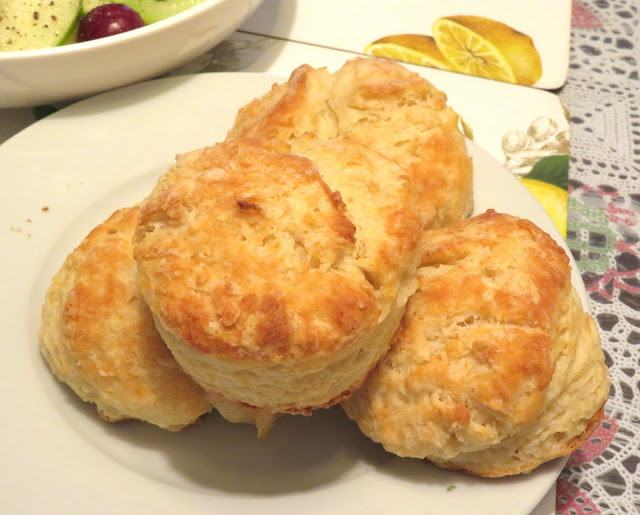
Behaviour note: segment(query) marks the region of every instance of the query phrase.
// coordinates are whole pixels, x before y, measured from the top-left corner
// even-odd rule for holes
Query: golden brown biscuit
[[[447,104],[446,95],[424,79],[395,62],[372,58],[356,58],[345,63],[343,67],[333,74],[324,69],[317,69],[304,65],[294,70],[287,83],[274,85],[271,91],[240,109],[233,127],[228,134],[229,139],[245,137],[273,138],[288,142],[306,132],[313,132],[323,139],[342,137],[365,144],[399,163],[411,178],[418,191],[425,227],[445,226],[470,214],[473,206],[472,189],[472,166],[464,138],[458,126],[458,116]]]
[[[256,426],[258,439],[266,438],[276,421],[281,415],[277,413],[272,413],[266,409],[262,409],[239,402],[231,401],[215,393],[211,393],[207,398],[211,404],[223,418],[232,423],[243,423]]]
[[[309,413],[312,408],[333,405],[357,387],[387,347],[402,315],[406,300],[416,288],[415,271],[419,255],[420,221],[413,189],[398,165],[363,145],[341,141],[325,142],[308,135],[290,145],[275,141],[241,140],[229,141],[181,155],[143,204],[134,239],[134,255],[138,265],[138,284],[155,317],[157,326],[182,368],[210,393],[271,412]]]
[[[397,455],[428,459],[439,465],[489,477],[528,472],[544,462],[571,452],[585,440],[600,420],[609,388],[608,372],[594,321],[583,310],[581,302],[570,282],[570,266],[566,253],[553,239],[529,221],[492,212],[424,234],[418,292],[408,301],[406,313],[387,353],[359,391],[342,404],[346,412],[357,423],[365,434]]]
[[[204,391],[181,370],[157,332],[150,312],[138,292],[135,281],[135,265],[131,240],[137,223],[138,207],[117,210],[108,220],[97,226],[67,258],[59,272],[54,277],[43,306],[40,348],[43,356],[58,379],[66,383],[85,401],[95,403],[100,416],[107,421],[138,419],[175,431],[193,422],[211,409]]]

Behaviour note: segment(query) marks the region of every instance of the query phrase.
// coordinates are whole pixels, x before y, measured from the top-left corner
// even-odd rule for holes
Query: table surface
[[[603,347],[612,378],[612,386],[604,420],[583,448],[573,453],[557,482],[556,513],[566,515],[600,513],[607,514],[640,513],[640,173],[640,83],[639,76],[640,50],[639,5],[637,0],[583,0],[573,3],[569,75],[566,84],[556,92],[569,109],[571,141],[567,241],[583,277],[591,303],[592,313],[600,328]],[[34,119],[22,110],[0,110],[0,142]],[[547,498],[535,513],[549,513]]]
[[[640,316],[640,219],[640,85],[638,71],[640,36],[638,21],[638,4],[636,0],[584,0],[573,3],[572,38],[568,81],[558,93],[570,110],[571,145],[569,213],[567,240],[579,267],[589,295],[593,315],[599,325],[607,364],[610,368],[612,383],[605,419],[584,448],[572,454],[557,484],[557,513],[640,513]]]

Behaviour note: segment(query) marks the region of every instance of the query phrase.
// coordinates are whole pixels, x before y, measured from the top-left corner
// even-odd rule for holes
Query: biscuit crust
[[[544,462],[572,451],[584,441],[598,424],[609,389],[609,379],[595,322],[583,311],[581,301],[571,285],[569,259],[553,239],[530,222],[492,211],[449,227],[425,232],[418,290],[409,301],[403,321],[393,340],[391,350],[383,357],[360,390],[342,404],[348,416],[356,421],[364,433],[397,455],[428,459],[438,465],[488,477],[527,472]]]
[[[416,289],[415,270],[419,256],[420,220],[410,182],[396,164],[364,146],[348,142],[324,142],[310,135],[293,144],[247,139],[225,142],[180,156],[144,202],[134,238],[134,255],[138,265],[138,284],[155,318],[157,327],[183,368],[210,393],[264,410],[308,413],[311,408],[334,404],[359,384],[381,354],[386,350],[409,295]]]
[[[394,62],[375,58],[357,58],[346,62],[343,67],[334,73],[304,65],[294,70],[287,83],[274,85],[269,92],[240,109],[233,127],[228,134],[228,140],[243,137],[273,138],[288,142],[307,132],[315,133],[322,139],[341,137],[365,144],[400,164],[410,177],[418,191],[421,210],[425,227],[441,227],[467,217],[473,209],[472,165],[459,124],[458,116],[447,104],[446,95],[417,74]]]
[[[61,269],[54,277],[43,306],[40,340],[41,353],[58,379],[66,383],[85,401],[95,403],[101,417],[108,421],[139,419],[169,430],[178,430],[194,422],[211,408],[202,389],[183,372],[156,331],[151,313],[138,292],[135,281],[135,265],[131,240],[136,226],[138,207],[118,210],[103,223],[97,226],[66,259]]]

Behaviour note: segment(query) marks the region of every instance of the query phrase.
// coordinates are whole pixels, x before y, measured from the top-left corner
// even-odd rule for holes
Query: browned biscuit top
[[[41,349],[50,366],[59,379],[69,384],[82,399],[96,403],[99,412],[107,420],[135,418],[147,421],[168,429],[177,429],[192,422],[210,409],[203,390],[182,371],[156,330],[152,316],[137,289],[131,240],[137,221],[138,207],[118,210],[107,220],[96,227],[68,257],[60,271],[55,276],[46,297],[42,315]]]
[[[236,139],[246,137],[269,138],[284,141],[289,141],[311,131],[324,139],[331,139],[339,136],[337,120],[326,100],[333,82],[333,75],[323,68],[315,69],[308,65],[302,65],[294,70],[286,83],[274,84],[269,92],[245,105],[238,112],[233,126],[228,133],[228,139]]]
[[[290,147],[282,143],[238,139],[179,156],[173,169],[164,176],[144,203],[134,239],[139,285],[151,309],[165,329],[202,353],[214,353],[238,360],[244,359],[273,361],[299,359],[312,355],[338,352],[345,345],[377,325],[382,311],[377,299],[375,279],[363,269],[359,253],[366,253],[339,192],[330,189],[311,160],[290,153]],[[387,217],[373,216],[374,223],[379,230]],[[413,233],[414,253],[417,245],[417,230]],[[385,253],[372,244],[371,253]]]
[[[566,294],[565,289],[570,283],[569,259],[564,250],[548,235],[528,220],[489,211],[451,229],[447,228],[425,232],[421,264],[421,282],[429,281],[429,288],[423,294],[430,305],[430,312],[437,316],[448,316],[453,312],[473,312],[476,318],[499,321],[514,326],[531,326],[548,328],[557,313],[556,308],[561,297]]]
[[[468,216],[472,210],[472,166],[464,138],[458,126],[458,116],[447,104],[447,96],[426,80],[398,63],[372,58],[357,58],[346,62],[344,66],[334,73],[304,65],[294,70],[286,83],[273,86],[270,92],[241,108],[228,135],[229,139],[249,136],[274,138],[289,141],[307,132],[313,132],[323,139],[342,137],[365,144],[394,160],[404,168],[418,190],[424,223],[428,227],[445,225]]]
[[[500,475],[531,470],[542,462],[559,456],[558,450],[567,448],[559,440],[571,440],[580,435],[605,401],[608,382],[597,333],[571,285],[569,259],[564,251],[553,239],[530,222],[491,211],[469,220],[424,233],[418,292],[410,299],[402,322],[393,339],[391,348],[364,384],[343,406],[366,434],[398,455],[431,459],[435,463],[483,475]],[[576,392],[574,387],[586,381]]]

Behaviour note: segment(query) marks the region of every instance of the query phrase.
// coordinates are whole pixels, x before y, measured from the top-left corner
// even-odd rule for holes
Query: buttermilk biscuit
[[[178,430],[191,423],[210,410],[204,391],[181,370],[157,332],[150,312],[138,292],[135,281],[135,265],[131,240],[136,226],[138,207],[117,210],[108,220],[96,227],[66,259],[61,269],[54,277],[43,306],[40,345],[41,352],[54,374],[84,400],[96,404],[99,415],[107,421],[139,419],[173,431]]]
[[[458,126],[458,116],[447,104],[447,96],[426,80],[397,63],[373,58],[356,58],[345,63],[343,67],[333,74],[324,69],[317,69],[304,65],[294,70],[287,83],[274,85],[271,91],[240,109],[233,127],[228,134],[229,139],[251,136],[289,141],[306,132],[313,132],[323,139],[342,137],[368,145],[400,164],[411,178],[419,194],[421,210],[425,227],[444,226],[468,216],[472,210],[472,164],[466,148],[465,140]]]
[[[418,290],[408,303],[406,313],[389,350],[360,390],[342,404],[346,412],[368,436],[396,455],[428,459],[440,466],[489,477],[528,472],[544,462],[569,453],[579,447],[599,423],[610,386],[595,322],[583,310],[581,301],[571,285],[569,258],[553,239],[529,221],[492,212],[440,229],[425,232]]]
[[[366,146],[342,141],[325,142],[309,135],[289,145],[278,141],[239,140],[229,141],[181,155],[144,202],[134,238],[134,255],[138,265],[138,284],[155,317],[157,326],[179,363],[207,391],[231,402],[242,403],[271,412],[309,413],[312,408],[333,405],[356,388],[386,349],[400,320],[407,298],[416,289],[415,271],[419,255],[420,221],[411,184],[396,164]]]
[[[257,437],[261,439],[267,437],[275,422],[281,415],[277,413],[272,413],[267,410],[254,407],[240,402],[232,401],[212,392],[208,397],[210,403],[223,418],[232,423],[241,423],[255,425],[257,432]]]

